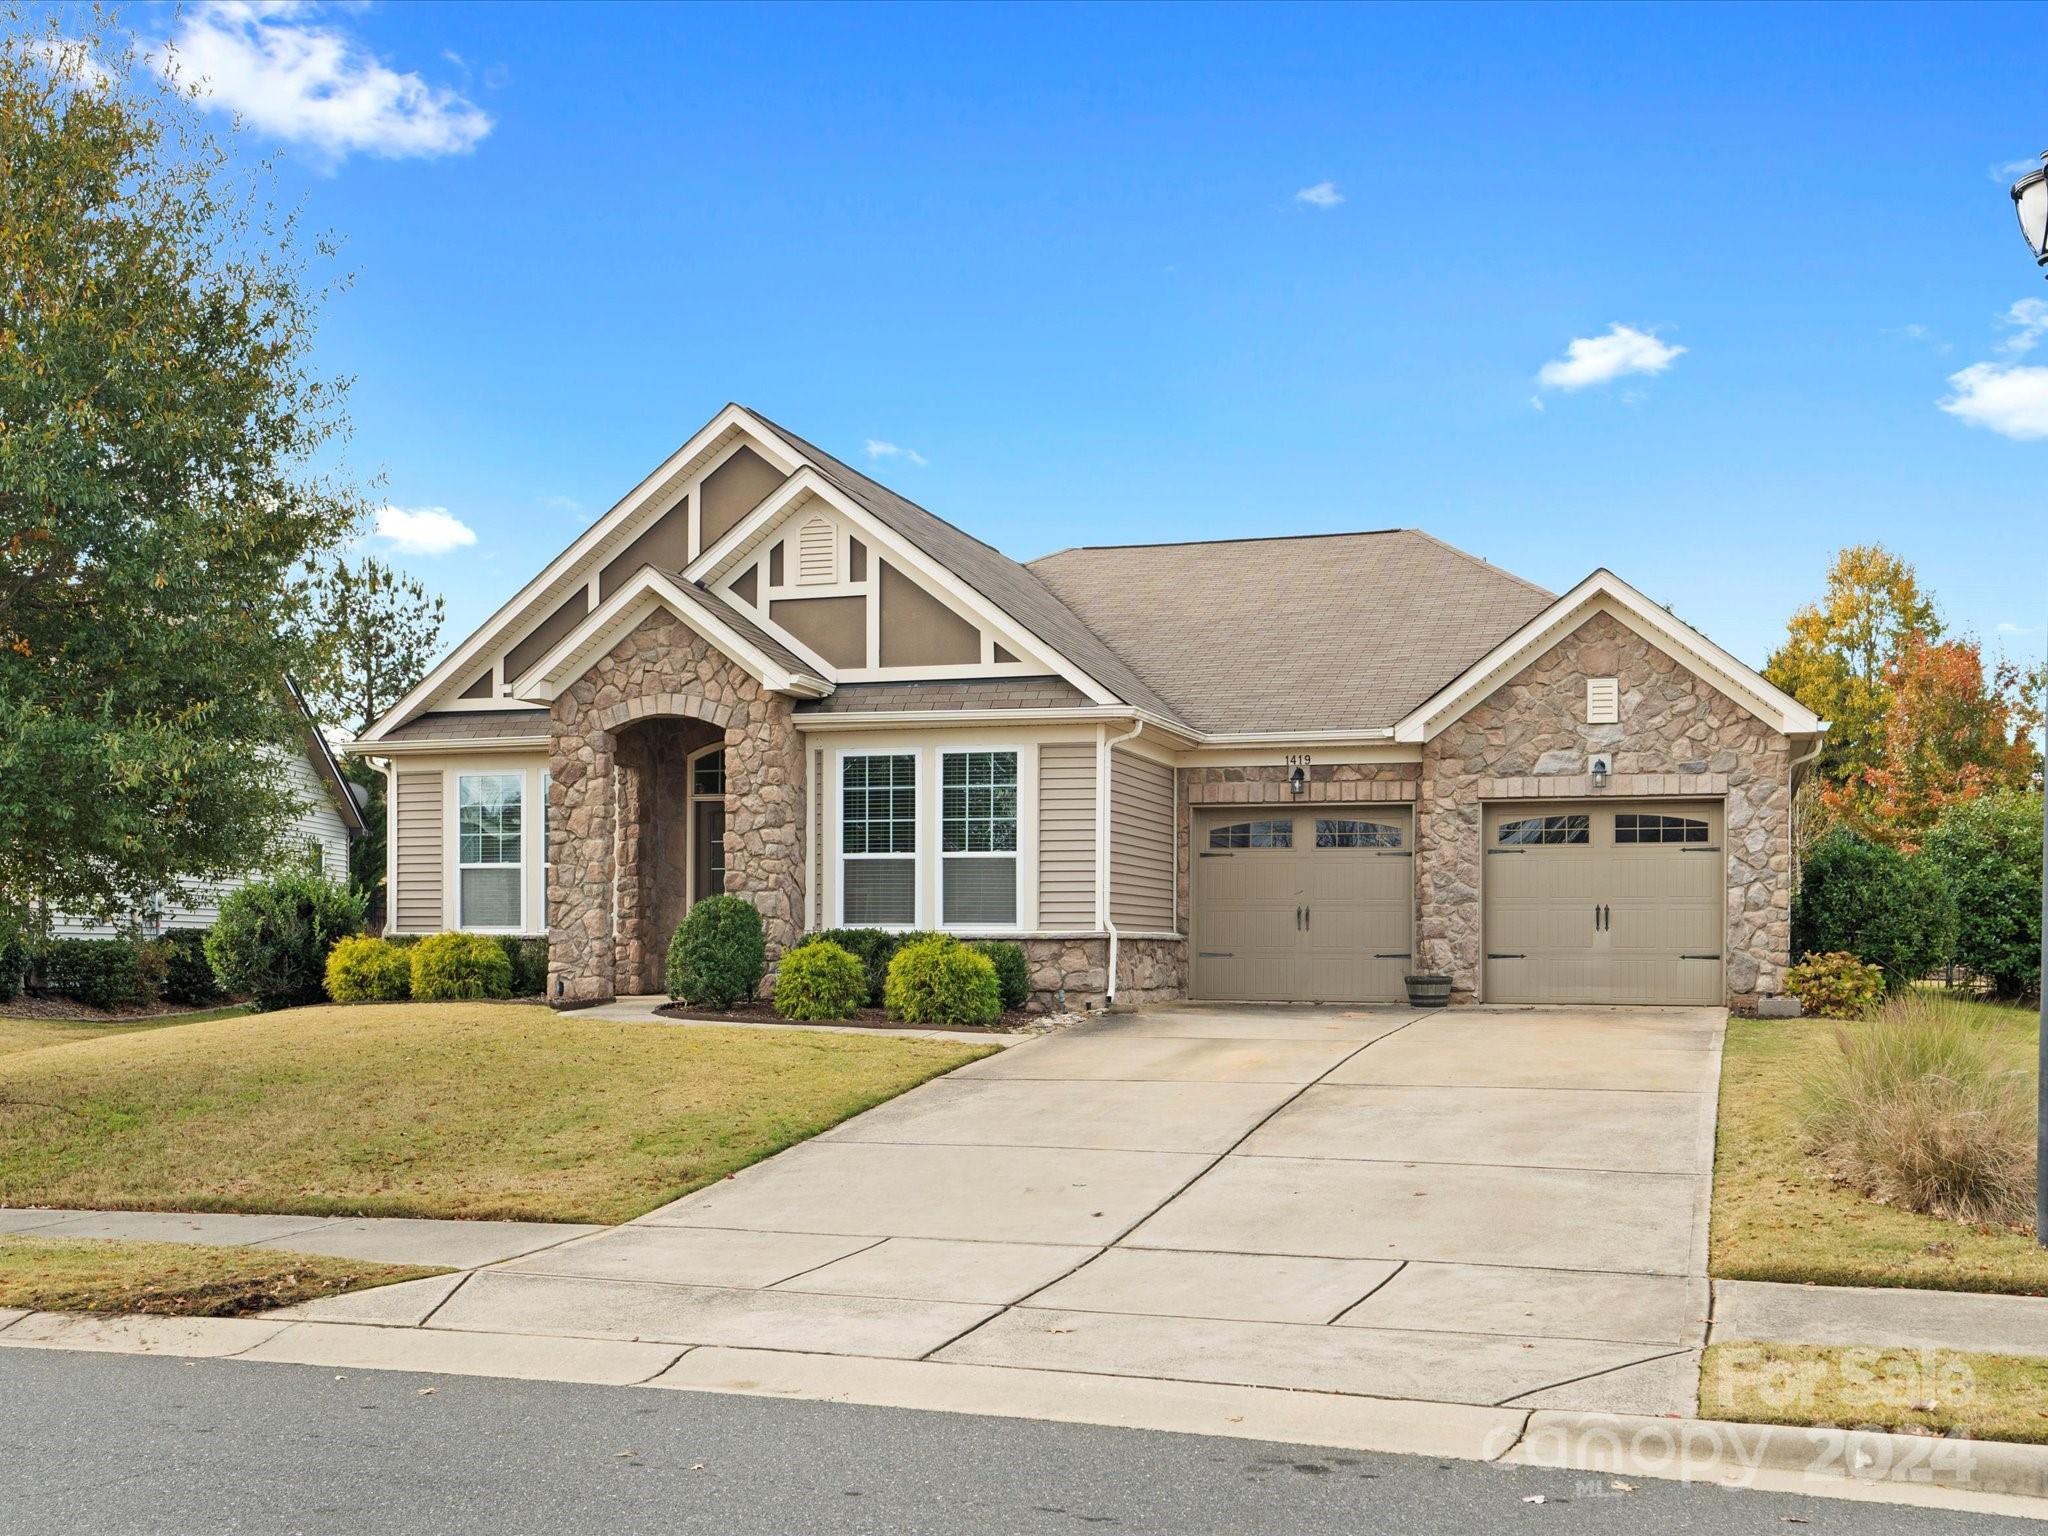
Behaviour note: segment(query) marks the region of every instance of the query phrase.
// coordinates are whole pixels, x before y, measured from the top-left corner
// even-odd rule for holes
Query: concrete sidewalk
[[[469,1269],[514,1259],[607,1230],[597,1225],[536,1222],[324,1217],[39,1208],[0,1208],[0,1235],[190,1243],[223,1246],[247,1245],[382,1263]]]
[[[1931,1349],[2048,1358],[2048,1299],[1897,1288],[1826,1287],[1717,1279],[1713,1284],[1714,1303],[1709,1339],[1713,1343],[1740,1341],[1831,1346]]]

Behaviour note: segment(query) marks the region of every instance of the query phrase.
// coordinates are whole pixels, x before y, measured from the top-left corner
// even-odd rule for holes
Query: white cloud
[[[2030,160],[2014,160],[1990,167],[1987,173],[1991,180],[2008,185],[2042,167],[2042,161],[2040,156]]]
[[[91,45],[83,41],[67,38],[44,38],[30,42],[29,51],[53,76],[71,86],[98,87],[106,85],[111,78],[106,68],[94,57]]]
[[[928,460],[916,450],[900,446],[888,441],[870,438],[865,441],[865,453],[872,461],[887,458],[901,458],[913,465],[922,467],[927,465]]]
[[[2048,334],[2048,300],[2029,298],[2015,301],[2000,319],[2014,330],[2001,344],[2000,349],[2009,355],[2021,355],[2033,349],[2044,334]]]
[[[1605,335],[1571,339],[1564,356],[1544,364],[1536,378],[1541,388],[1574,391],[1629,375],[1661,373],[1689,349],[1661,341],[1651,334],[1616,322]]]
[[[388,504],[378,509],[374,523],[374,532],[401,553],[419,555],[438,555],[476,544],[477,536],[473,530],[442,507],[404,508]]]
[[[2014,440],[2048,439],[2048,367],[2016,365],[2009,366],[1986,362],[1970,366],[1949,377],[1954,394],[1938,403],[1941,410],[1972,425],[1984,427]]]
[[[1294,194],[1295,201],[1319,209],[1328,210],[1341,204],[1346,200],[1333,181],[1326,180],[1301,189]]]
[[[2002,636],[2026,636],[2041,633],[2040,626],[2024,626],[2011,621],[2001,621],[1995,625],[1995,632]]]
[[[312,147],[332,164],[357,151],[387,158],[427,157],[466,152],[492,130],[492,117],[458,92],[388,66],[357,39],[323,20],[322,7],[297,0],[224,0],[182,11],[174,34],[152,53],[152,62],[169,77],[202,82],[210,105],[237,113],[254,128],[285,141]]]

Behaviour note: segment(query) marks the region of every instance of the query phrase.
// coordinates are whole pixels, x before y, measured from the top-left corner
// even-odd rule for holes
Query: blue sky
[[[1416,8],[628,8],[414,4],[126,14],[146,37],[175,33],[249,118],[248,146],[284,154],[283,192],[343,238],[355,282],[326,312],[320,361],[354,377],[352,467],[401,510],[443,509],[475,543],[399,559],[448,596],[451,645],[729,398],[755,406],[1019,558],[1078,544],[1417,525],[1558,591],[1603,563],[1758,664],[1841,543],[1882,539],[1915,563],[1952,624],[2026,657],[2041,653],[2048,534],[2048,288],[2029,264],[2004,187],[2048,144],[2038,73],[2041,11],[1990,7]]]

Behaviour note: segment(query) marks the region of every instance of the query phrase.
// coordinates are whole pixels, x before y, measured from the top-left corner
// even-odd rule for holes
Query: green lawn
[[[1708,1348],[1701,1370],[1700,1415],[1704,1419],[1768,1424],[1858,1426],[1959,1435],[1974,1439],[2048,1443],[2048,1359],[1956,1352],[1725,1342]]]
[[[0,1014],[0,1057],[81,1040],[98,1039],[240,1015],[249,1011],[247,1005],[234,1005],[221,1008],[182,1014],[94,1020],[26,1018]]]
[[[952,1041],[775,1029],[724,1029],[607,1021],[523,1004],[472,1003],[314,1008],[252,1015],[86,1041],[0,1058],[0,1204],[617,1222],[703,1186],[994,1048]]]
[[[1803,1150],[1792,1110],[1804,1075],[1812,1064],[1837,1049],[1830,1020],[1735,1020],[1729,1022],[1722,1076],[1712,1216],[1710,1272],[1723,1278],[2038,1294],[2048,1294],[2048,1255],[2027,1231],[1967,1226],[1879,1204],[1832,1180]],[[1984,1004],[1970,1005],[2021,1069],[2034,1069],[2039,1020],[2030,1012]]]
[[[0,1306],[45,1311],[140,1313],[214,1317],[242,1315],[447,1271],[247,1247],[13,1236],[0,1239]]]

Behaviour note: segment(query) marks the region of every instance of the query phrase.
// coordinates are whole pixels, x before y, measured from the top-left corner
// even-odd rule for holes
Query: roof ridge
[[[1411,533],[1432,538],[1418,529],[1403,527],[1260,535],[1231,536],[1210,539],[1133,541],[1127,543],[1070,545],[1025,562],[1027,566],[1068,553],[1157,548],[1205,547],[1226,544],[1299,540],[1377,537],[1402,533]]]
[[[1470,553],[1423,529],[1415,528],[1407,530],[1465,561],[1479,566],[1488,571],[1502,576],[1551,601],[1555,601],[1558,595],[1501,566]]]

